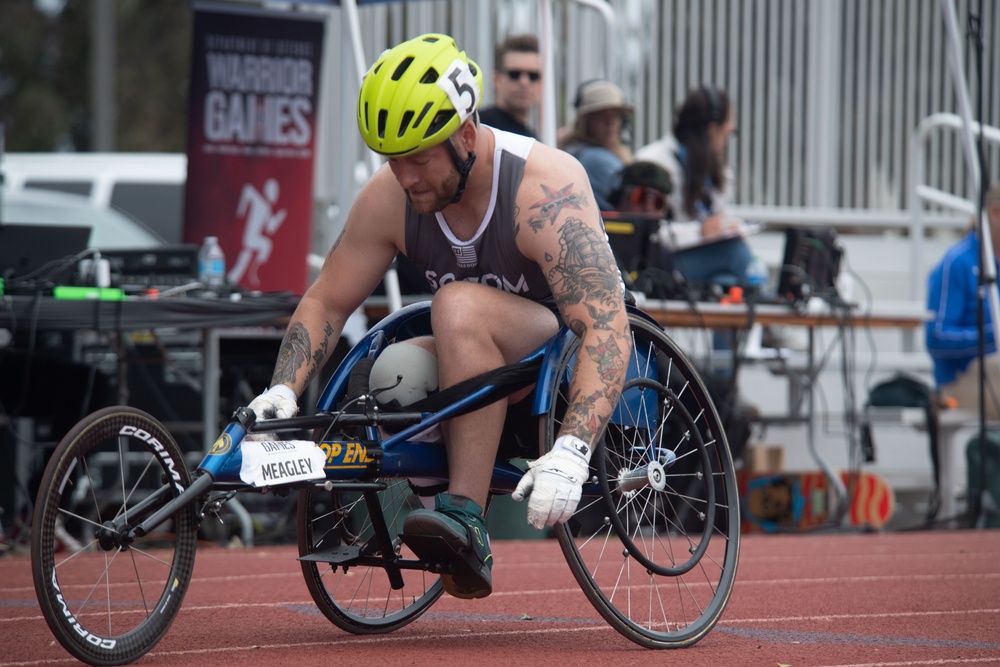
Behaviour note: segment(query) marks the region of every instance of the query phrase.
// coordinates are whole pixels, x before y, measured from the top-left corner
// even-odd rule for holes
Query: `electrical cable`
[[[12,412],[10,416],[14,419],[18,418],[24,407],[28,393],[32,362],[34,355],[37,331],[38,318],[43,296],[42,291],[37,291],[34,296],[32,304],[32,313],[29,322],[28,345],[24,368],[20,395],[20,399],[16,407]]]
[[[76,254],[56,260],[50,260],[36,269],[22,276],[16,276],[10,281],[8,289],[12,291],[22,290],[27,291],[34,291],[50,289],[54,286],[49,277],[57,274],[61,271],[75,265],[85,258],[98,253],[98,249],[88,248]]]
[[[9,310],[10,320],[9,328],[11,337],[11,345],[0,350],[0,362],[6,356],[17,335],[18,324],[15,310],[11,306]],[[0,415],[3,419],[1,421],[14,439],[17,439],[18,435],[13,425],[13,418],[8,412],[2,400],[0,400]],[[4,298],[4,303],[9,305],[8,301]]]

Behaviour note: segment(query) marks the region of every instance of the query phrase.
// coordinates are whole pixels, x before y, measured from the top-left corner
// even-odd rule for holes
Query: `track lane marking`
[[[997,657],[984,657],[978,658],[937,659],[873,663],[869,662],[861,663],[845,663],[833,665],[817,665],[814,667],[912,667],[940,665],[971,664],[996,663]]]
[[[146,657],[178,658],[182,656],[203,655],[257,651],[346,646],[355,646],[361,644],[379,644],[391,642],[436,640],[457,638],[468,639],[468,632],[447,634],[425,633],[404,636],[394,635],[380,635],[376,637],[354,637],[331,641],[274,644],[250,644],[242,646],[234,646],[168,651],[151,650]],[[871,663],[844,663],[825,665],[817,665],[814,667],[918,667],[922,666],[996,663],[997,656],[979,658],[933,659]],[[552,628],[529,630],[476,632],[478,637],[503,637],[513,635],[541,635],[574,632],[615,631],[607,623],[597,625],[572,628]],[[67,658],[4,663],[8,667],[30,667],[38,665],[71,664],[79,664],[75,659]]]
[[[803,585],[886,582],[912,582],[916,580],[937,581],[945,580],[952,581],[970,579],[978,581],[985,579],[1000,579],[1000,572],[994,573],[940,573],[919,575],[865,575],[840,577],[788,578],[776,579],[768,578],[744,580],[737,577],[735,586],[744,586]],[[293,576],[301,579],[302,573],[298,571],[293,573],[272,573],[231,575],[202,578],[194,577],[189,586],[214,583],[239,582],[250,579],[257,581],[263,578],[286,577]],[[495,591],[492,596],[552,594],[579,592],[579,586],[572,586],[567,588],[524,591]],[[4,593],[35,593],[32,585],[12,588],[5,588]],[[700,587],[710,585],[708,582],[690,581],[684,584],[689,587]],[[67,584],[63,589],[71,589],[75,587],[89,589],[90,585],[80,584]],[[128,582],[120,584],[111,584],[111,587],[132,585]],[[661,586],[671,586],[668,581]],[[0,607],[4,601],[0,599]]]
[[[877,613],[865,614],[822,614],[757,618],[723,618],[718,621],[719,625],[781,623],[809,621],[848,620],[967,615],[976,614],[1000,614],[1000,608],[984,608],[976,609]],[[254,603],[227,603],[207,605],[182,605],[181,612],[214,612],[232,609],[263,608],[267,609],[284,608],[299,614],[302,607],[315,608],[315,603],[311,600],[297,601]],[[40,613],[35,615],[6,618],[0,618],[0,622],[19,622],[45,620]],[[140,609],[113,611],[111,616],[137,613],[144,613]],[[460,611],[433,609],[443,613],[464,613]],[[495,597],[499,594],[495,593],[490,597]]]
[[[412,641],[416,642],[454,638],[469,639],[469,632],[447,634],[425,633],[404,636],[380,635],[373,637],[356,637],[330,641],[271,644],[250,644],[243,646],[234,646],[168,651],[151,650],[143,657],[173,657],[268,650],[277,650],[345,646],[355,646],[359,644],[378,644],[390,642]],[[492,636],[501,637],[513,635],[536,635],[572,632],[616,631],[607,624],[602,622],[598,625],[569,628],[553,628],[511,631],[476,631],[476,638]],[[28,667],[34,665],[57,664],[80,664],[76,659],[69,658],[3,663],[5,667]]]

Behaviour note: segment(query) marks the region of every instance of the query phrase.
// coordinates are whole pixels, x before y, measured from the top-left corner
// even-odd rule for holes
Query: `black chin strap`
[[[446,143],[451,153],[455,165],[460,175],[460,179],[457,190],[451,202],[453,204],[459,202],[464,192],[468,176],[476,159],[476,152],[470,151],[466,160],[461,160],[451,140],[446,140]]]

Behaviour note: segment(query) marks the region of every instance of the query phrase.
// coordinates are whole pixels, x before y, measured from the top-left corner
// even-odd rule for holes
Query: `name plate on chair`
[[[246,483],[256,487],[266,487],[313,479],[322,479],[326,476],[323,469],[326,459],[324,452],[311,441],[299,441],[245,441],[241,444],[242,460],[240,478]]]

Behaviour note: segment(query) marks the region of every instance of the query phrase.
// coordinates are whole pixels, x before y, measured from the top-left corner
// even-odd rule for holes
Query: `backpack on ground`
[[[929,451],[933,473],[934,488],[928,507],[926,518],[928,524],[934,521],[939,511],[941,498],[940,492],[941,483],[939,465],[938,419],[938,404],[934,390],[929,384],[915,377],[900,372],[870,388],[867,407],[913,407],[925,409],[925,420],[929,443]],[[861,442],[862,452],[866,462],[875,462],[875,448],[871,428],[871,421],[867,418],[862,421]]]
[[[980,442],[980,433],[975,434],[967,443],[966,448],[968,501],[970,511],[968,528],[1000,528],[1000,431],[986,430],[985,465],[982,461],[984,450]],[[983,470],[985,466],[986,494],[982,493]]]

